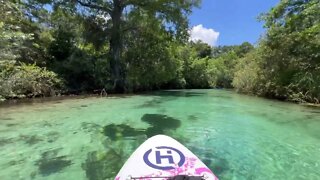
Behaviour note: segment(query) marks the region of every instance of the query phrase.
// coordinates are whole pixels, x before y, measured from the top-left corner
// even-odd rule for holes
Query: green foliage
[[[310,102],[319,103],[319,96],[320,52],[320,13],[319,8],[320,4],[318,0],[303,1],[303,0],[286,0],[281,2],[267,14],[261,17],[265,22],[268,29],[266,37],[261,41],[256,54],[247,55],[238,66],[238,70],[235,77],[234,82],[236,89],[243,92],[252,93],[269,97],[300,102]]]
[[[233,47],[221,54],[211,57],[211,53],[204,56],[203,52],[209,46],[202,43],[196,42],[198,43],[192,43],[188,46],[183,47],[180,51],[180,55],[178,59],[180,59],[183,61],[182,65],[184,79],[186,80],[186,87],[189,88],[232,88],[231,81],[232,83],[234,67],[238,57],[235,51],[236,46]],[[219,48],[225,48],[224,46]]]
[[[238,60],[239,57],[237,56],[235,52],[232,51],[217,58],[212,60],[212,66],[216,68],[215,74],[216,78],[216,81],[214,87],[227,88],[232,88],[232,82],[234,75],[234,69],[235,65]]]
[[[259,91],[260,87],[258,86],[261,85],[263,79],[260,73],[261,73],[262,69],[261,69],[259,64],[261,61],[261,55],[259,55],[257,50],[255,50],[239,60],[235,68],[234,78],[232,84],[235,88],[238,91],[243,93],[258,94],[262,94]]]
[[[254,49],[253,45],[248,42],[245,42],[240,45],[226,46],[222,46],[214,47],[212,50],[212,57],[216,58],[228,53],[233,52],[239,57],[243,57],[248,53]]]
[[[173,37],[165,31],[159,20],[150,18],[144,15],[140,15],[132,18],[135,19],[138,17],[142,19],[135,21],[137,26],[139,26],[139,30],[135,31],[131,34],[128,37],[126,44],[129,48],[125,54],[125,61],[128,67],[127,76],[127,87],[129,91],[143,90],[158,89],[163,85],[168,83],[176,77],[179,66],[179,61],[175,57],[176,52],[175,48],[177,44],[173,42]]]
[[[197,7],[201,1],[141,0],[121,0],[90,1],[86,0],[66,1],[38,0],[14,1],[6,1],[0,0],[0,64],[0,99],[24,96],[39,96],[55,94],[51,91],[61,89],[64,81],[69,92],[92,91],[105,88],[109,91],[136,91],[166,88],[234,88],[240,92],[299,102],[310,102],[319,103],[320,99],[320,21],[319,0],[283,0],[268,13],[260,17],[264,21],[267,32],[256,48],[247,41],[240,45],[212,47],[202,42],[187,42],[188,37],[188,16],[191,12],[193,7]]]
[[[54,73],[43,68],[38,67],[35,65],[29,65],[25,64],[17,65],[13,62],[7,61],[2,61],[0,65],[0,95],[5,98],[18,98],[28,96],[26,97],[45,96],[54,95],[58,89],[62,88],[63,84],[62,80],[58,78],[57,74]]]
[[[191,88],[193,87],[204,88],[208,88],[211,80],[211,76],[207,73],[208,60],[210,59],[206,58],[203,58],[201,59],[193,59],[189,67],[187,68],[189,69],[186,75],[185,76],[187,84],[187,87]]]
[[[191,47],[194,48],[197,53],[197,56],[201,58],[211,57],[212,55],[212,47],[209,45],[200,41],[196,42],[191,42]]]
[[[0,20],[0,59],[13,60],[19,57],[19,52],[23,49],[27,48],[24,43],[26,40],[34,38],[32,33],[27,33],[23,31],[23,19],[24,19],[22,10],[20,8],[19,4],[15,3],[12,1],[3,1],[1,0],[0,3],[1,3],[0,10],[0,16],[2,17]]]

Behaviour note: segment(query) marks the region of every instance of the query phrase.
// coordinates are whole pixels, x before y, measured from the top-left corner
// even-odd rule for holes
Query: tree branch
[[[98,4],[93,4],[89,2],[83,2],[80,0],[76,0],[80,5],[86,7],[94,9],[101,10],[107,12],[110,16],[112,12],[112,8],[111,7],[96,5]]]
[[[149,2],[148,1],[134,0],[123,0],[121,1],[124,6],[133,5],[134,5],[138,6],[143,7],[147,6]]]

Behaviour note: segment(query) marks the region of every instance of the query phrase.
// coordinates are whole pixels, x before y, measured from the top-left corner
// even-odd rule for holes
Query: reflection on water
[[[192,151],[222,179],[320,179],[319,169],[320,165],[320,109],[240,95],[230,91],[212,90],[183,90],[178,91],[160,91],[143,95],[100,98],[94,97],[82,98],[39,100],[33,103],[23,103],[16,106],[2,104],[0,110],[0,180],[21,179],[79,179],[100,180],[111,179],[115,176],[126,160],[137,147],[149,137],[158,134],[166,134],[178,140]]]

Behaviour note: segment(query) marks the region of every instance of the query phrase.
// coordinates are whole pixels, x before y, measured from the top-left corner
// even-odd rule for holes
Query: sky
[[[246,41],[251,43],[256,44],[265,31],[263,27],[263,22],[259,22],[257,18],[262,13],[268,12],[273,7],[278,4],[281,0],[202,0],[201,8],[197,8],[193,10],[193,14],[190,17],[190,24],[192,29],[190,31],[191,40],[201,40],[213,46],[224,45],[237,45]]]

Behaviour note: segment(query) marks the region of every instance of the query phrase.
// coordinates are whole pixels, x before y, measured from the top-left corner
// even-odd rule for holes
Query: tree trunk
[[[121,19],[123,11],[123,8],[121,4],[120,0],[113,0],[114,7],[111,15],[112,23],[113,23],[111,32],[110,45],[110,58],[111,76],[113,83],[113,91],[120,93],[124,92],[124,78],[122,77],[120,60],[121,60],[122,41],[121,32]]]

